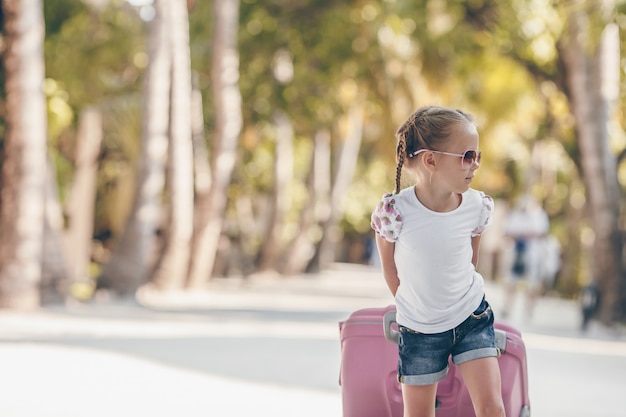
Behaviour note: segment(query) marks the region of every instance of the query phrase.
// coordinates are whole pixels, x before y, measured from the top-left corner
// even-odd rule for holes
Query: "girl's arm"
[[[381,262],[383,274],[385,280],[390,290],[394,297],[400,284],[395,263],[394,256],[395,243],[389,242],[377,233],[376,234],[376,242]]]
[[[471,238],[471,242],[472,250],[473,250],[472,261],[471,261],[475,268],[477,268],[479,253],[480,240],[481,236],[477,235],[478,236],[474,236]]]

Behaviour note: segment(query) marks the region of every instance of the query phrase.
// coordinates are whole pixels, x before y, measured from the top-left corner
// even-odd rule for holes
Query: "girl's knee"
[[[476,409],[476,417],[505,417],[505,411],[503,403],[500,401],[494,401],[483,404]]]

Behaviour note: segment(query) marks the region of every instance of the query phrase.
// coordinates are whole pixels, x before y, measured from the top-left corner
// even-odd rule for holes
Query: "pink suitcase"
[[[339,383],[342,389],[343,417],[401,417],[403,413],[403,405],[400,385],[397,381],[398,352],[397,347],[397,328],[395,324],[395,305],[382,308],[366,308],[352,313],[348,319],[339,323],[341,347],[341,365]],[[502,377],[502,393],[507,417],[530,417],[530,408],[525,345],[518,330],[503,322],[496,321],[494,326],[496,330],[496,342],[502,353],[498,361]],[[436,403],[436,417],[475,417],[470,397],[457,368],[451,361],[448,376],[438,384]]]

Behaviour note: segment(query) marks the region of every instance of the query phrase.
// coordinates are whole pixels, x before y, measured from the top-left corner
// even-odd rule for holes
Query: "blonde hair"
[[[422,149],[428,149],[437,150],[437,147],[443,145],[451,135],[453,129],[460,123],[470,123],[474,126],[474,121],[472,116],[460,110],[437,106],[426,106],[416,110],[398,129],[395,134],[397,142],[396,155],[397,166],[396,167],[395,190],[396,194],[400,192],[401,175],[403,166],[413,153]]]

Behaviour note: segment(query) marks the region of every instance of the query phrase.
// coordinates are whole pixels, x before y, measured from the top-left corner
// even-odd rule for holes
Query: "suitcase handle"
[[[399,341],[399,333],[397,329],[396,314],[396,310],[392,310],[386,312],[383,317],[383,329],[385,338],[389,341],[397,345]],[[500,351],[502,353],[506,352],[507,342],[507,336],[506,331],[499,329],[494,329],[496,346]]]
[[[392,310],[385,313],[383,317],[383,329],[385,337],[388,341],[398,345],[399,339],[399,333],[397,329],[396,315],[396,311]],[[396,326],[396,328],[393,327]]]

